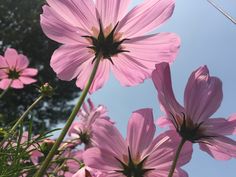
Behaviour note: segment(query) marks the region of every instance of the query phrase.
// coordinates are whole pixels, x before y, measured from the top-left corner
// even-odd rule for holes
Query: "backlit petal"
[[[168,116],[171,120],[173,115],[177,122],[178,123],[180,124],[181,123],[180,119],[178,122],[178,118],[181,117],[183,112],[184,112],[184,108],[178,103],[175,97],[173,92],[171,78],[170,71],[170,67],[168,63],[161,63],[156,65],[156,69],[153,71],[152,75],[152,79],[157,90],[158,94],[158,98],[162,107]]]
[[[127,131],[127,142],[129,146],[131,154],[133,159],[138,160],[141,155],[142,152],[149,146],[150,142],[152,142],[155,132],[156,129],[155,128],[153,117],[152,109],[147,109],[141,109],[132,113],[131,117],[129,120]]]
[[[149,0],[139,5],[134,8],[123,18],[119,24],[117,31],[124,33],[124,34],[126,38],[135,37],[142,35],[154,30],[156,28],[166,21],[172,14],[174,9],[174,5],[175,1],[173,0]]]
[[[122,20],[121,19],[125,14],[128,8],[129,3],[130,5],[131,0],[96,0],[96,6],[98,10],[100,17],[100,19],[103,24],[104,28],[105,28],[111,24],[114,27],[118,21]]]
[[[96,73],[95,78],[93,81],[89,91],[90,94],[101,88],[107,81],[109,77],[110,69],[110,61],[106,60],[101,60]],[[78,75],[76,83],[77,86],[82,89],[86,86],[85,85],[89,79],[89,78],[94,66],[94,62],[92,65],[91,61],[86,61],[88,62],[83,63],[80,69],[79,75]]]
[[[58,77],[63,80],[71,80],[78,76],[81,71],[81,65],[85,62],[92,58],[93,54],[89,52],[85,45],[81,44],[79,45],[64,45],[62,46],[53,53],[50,65],[57,74]],[[90,64],[92,61],[91,59]]]
[[[233,140],[229,138],[222,136],[218,136],[220,137],[210,138],[212,139],[207,139],[202,143],[200,143],[200,149],[206,152],[214,158],[218,160],[227,160],[236,157],[236,141]]]
[[[184,101],[185,106],[187,115],[188,116],[196,123],[199,123],[209,118],[219,107],[221,103],[223,95],[222,90],[222,83],[219,79],[215,77],[211,77],[209,74],[208,67],[204,66],[198,69],[192,73],[189,79],[185,90]]]

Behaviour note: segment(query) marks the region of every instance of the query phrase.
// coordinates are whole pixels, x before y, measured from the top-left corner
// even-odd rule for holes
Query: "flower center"
[[[202,126],[203,122],[197,124],[193,123],[193,121],[189,118],[186,119],[184,112],[183,114],[182,122],[179,126],[176,120],[177,119],[173,117],[175,122],[175,126],[177,130],[181,137],[193,143],[195,143],[203,138],[211,138],[214,136],[207,135],[205,134],[204,129]]]
[[[79,132],[80,141],[86,145],[88,145],[90,142],[90,135],[86,132],[81,132],[80,134]]]
[[[18,71],[14,70],[9,70],[8,76],[10,77],[8,78],[14,79],[18,79],[19,77],[20,76]]]
[[[151,170],[154,170],[152,169],[144,169],[144,162],[147,160],[148,156],[144,158],[141,162],[137,163],[135,163],[132,159],[131,154],[129,148],[128,150],[129,156],[128,163],[125,163],[120,160],[116,158],[121,164],[123,168],[124,169],[116,172],[118,172],[123,174],[124,176],[129,177],[144,177],[145,173]]]
[[[102,55],[104,59],[108,59],[113,64],[114,64],[111,58],[113,56],[123,52],[130,52],[126,50],[123,50],[121,45],[125,40],[129,40],[128,39],[124,39],[120,40],[115,39],[115,32],[118,25],[118,22],[108,35],[105,35],[101,22],[99,22],[100,31],[99,32],[97,37],[91,36],[82,36],[91,40],[91,46],[88,46],[88,48],[92,49],[95,53],[95,57],[92,62],[93,63],[97,57],[99,53],[102,54]]]

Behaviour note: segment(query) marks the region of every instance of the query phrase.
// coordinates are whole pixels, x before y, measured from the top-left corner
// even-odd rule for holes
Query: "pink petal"
[[[87,41],[81,36],[85,35],[89,35],[90,33],[83,29],[79,27],[76,27],[75,24],[68,24],[68,22],[56,12],[51,8],[45,5],[44,7],[43,5],[43,13],[40,17],[40,20],[41,26],[45,34],[50,38],[58,42],[66,44],[75,44],[79,42],[80,43],[86,43]]]
[[[31,153],[30,158],[34,165],[37,165],[39,162],[39,158],[44,156],[42,152],[41,154],[41,152],[37,150],[35,150],[31,151]]]
[[[153,71],[152,75],[152,79],[155,86],[157,90],[158,94],[158,98],[162,107],[163,107],[165,111],[168,116],[171,120],[173,115],[177,121],[181,117],[183,112],[185,112],[183,107],[177,102],[173,92],[171,78],[170,72],[170,68],[168,63],[162,63],[156,65],[156,69]],[[182,123],[180,121],[176,123]]]
[[[83,167],[77,171],[72,177],[86,177],[86,169],[87,168]]]
[[[73,157],[73,159],[69,160],[66,161],[66,164],[69,169],[70,172],[75,173],[80,167],[80,162],[82,162],[82,156],[84,151],[80,150],[76,150],[78,151],[74,151],[70,152],[70,157]],[[73,160],[75,159],[78,161]]]
[[[209,139],[204,140],[203,143],[199,143],[200,145],[200,149],[206,152],[214,158],[218,160],[227,160],[236,157],[236,141],[233,140],[229,138],[222,136],[218,137],[216,137]]]
[[[127,177],[123,175],[124,174],[116,173],[107,173],[109,174],[105,174],[101,175],[101,177]],[[100,176],[99,176],[99,177],[100,177]]]
[[[236,118],[236,114],[234,114],[230,116],[228,120],[228,121],[233,123],[234,124],[235,124]],[[236,125],[233,132],[233,134],[236,134]]]
[[[74,134],[77,134],[80,126],[80,123],[76,121],[74,121],[70,127],[69,132],[68,130],[68,135],[71,136]]]
[[[164,169],[166,170],[152,170],[148,172],[147,173],[146,175],[145,173],[145,177],[167,177],[169,173],[169,169]],[[188,177],[188,174],[183,170],[179,168],[177,168],[174,173],[173,176],[174,177]]]
[[[120,84],[123,86],[133,86],[143,82],[144,80],[150,76],[151,70],[143,65],[142,63],[136,60],[128,55],[124,54],[119,54],[119,56],[115,57],[116,56],[112,57],[112,58],[114,65],[111,66],[112,71],[114,74],[116,79],[119,80]]]
[[[20,76],[23,76],[28,77],[37,75],[38,71],[37,69],[33,68],[28,68],[24,69],[24,70],[20,72]]]
[[[112,71],[114,72],[115,76],[120,82],[123,86],[131,86],[136,85],[143,82],[147,78],[151,77],[151,73],[154,69],[156,64],[164,61],[171,62],[173,61],[176,55],[179,48],[180,41],[178,37],[174,34],[170,33],[162,33],[158,34],[140,37],[134,38],[124,42],[123,49],[130,51],[122,54],[118,54],[118,56],[113,56],[112,59],[114,63],[112,66]]]
[[[123,156],[123,154],[127,154],[128,148],[122,136],[115,126],[110,122],[106,120],[102,119],[97,119],[95,123],[92,128],[93,132],[94,132],[93,137],[93,144],[95,144],[100,148],[106,151],[108,151],[112,153],[118,158],[122,158]]]
[[[109,171],[122,170],[122,167],[120,163],[116,158],[120,159],[118,158],[121,158],[116,156],[110,151],[102,150],[95,147],[94,148],[90,148],[86,150],[83,154],[83,158],[85,165],[103,172]],[[114,140],[113,142],[115,142]]]
[[[5,52],[5,55],[4,56],[7,63],[10,68],[11,69],[15,69],[18,61],[19,56],[16,50],[11,48],[7,48]]]
[[[150,1],[146,1],[140,5],[137,6],[130,11],[121,21],[118,27],[117,31],[124,33],[126,39],[127,38],[133,37],[137,36],[140,36],[153,30],[159,26],[163,23],[172,15],[174,8],[174,0],[148,0]]]
[[[107,81],[109,79],[110,67],[110,60],[109,62],[106,58],[105,60],[101,60],[98,68],[96,74],[89,91],[90,94],[101,88]],[[91,64],[91,61],[87,61],[81,65],[79,74],[77,78],[76,84],[79,88],[83,89],[87,83],[88,81],[94,66],[94,64]]]
[[[228,120],[223,118],[214,118],[208,119],[202,124],[205,134],[210,135],[231,135],[235,133],[236,125],[236,115],[232,115]]]
[[[145,153],[146,153],[148,157],[146,163],[145,162],[145,167],[150,169],[155,168],[158,172],[159,170],[164,171],[169,171],[170,167],[171,167],[174,156],[176,152],[176,148],[179,144],[181,140],[179,136],[176,132],[176,131],[171,130],[163,133],[154,139],[152,143],[148,149],[147,148]],[[178,158],[177,168],[180,167],[184,165],[190,161],[193,150],[192,148],[192,144],[188,142],[187,141],[181,151],[181,153],[179,159]]]
[[[87,102],[88,102],[90,110],[96,109],[95,108],[94,104],[90,98],[88,98]]]
[[[217,78],[215,77],[211,77],[209,74],[208,68],[205,66],[199,68],[191,74],[186,87],[184,97],[184,102],[186,110],[187,116],[189,116],[195,123],[199,123],[209,118],[219,107],[221,103],[223,95],[222,90],[222,85],[221,81]]]
[[[148,109],[141,109],[132,113],[131,117],[129,120],[127,131],[127,141],[131,154],[132,158],[135,160],[139,160],[139,158],[141,154],[147,147],[149,145],[153,138],[155,133],[155,125],[154,125],[152,109],[146,108]]]
[[[19,79],[23,84],[31,84],[37,82],[37,80],[29,77],[20,76]]]
[[[128,8],[129,3],[130,5],[131,0],[96,0],[96,6],[98,10],[100,17],[100,19],[104,27],[105,28],[111,24],[113,27],[115,26],[117,22],[121,20],[125,14]]]
[[[19,71],[23,70],[24,69],[29,65],[29,61],[27,57],[21,54],[18,56],[18,58],[16,66],[16,70]]]
[[[0,79],[4,79],[8,78],[8,73],[7,75],[5,71],[4,73],[4,71],[0,69]]]
[[[189,176],[188,173],[180,168],[177,168],[175,172],[177,174],[172,176],[181,177],[188,177]]]
[[[8,68],[8,65],[4,57],[0,55],[0,69],[4,68]]]
[[[152,170],[148,172],[145,174],[145,177],[155,177],[153,176],[158,177],[167,177],[168,175],[168,170],[158,170],[160,171],[154,170]]]
[[[173,124],[170,119],[169,119],[165,116],[158,118],[156,122],[156,123],[159,127],[163,128],[167,126],[171,128],[172,128],[176,129],[175,128],[173,125]]]
[[[71,26],[79,27],[88,31],[90,31],[95,25],[95,27],[98,26],[98,21],[97,23],[95,7],[93,0],[80,0],[79,2],[76,0],[47,0],[47,2],[52,9],[57,13],[57,17],[63,18],[67,24],[68,23]]]
[[[0,88],[4,90],[8,88],[10,84],[12,79],[5,78],[7,79],[2,79],[0,82]]]
[[[159,34],[154,34],[140,37],[136,37],[126,41],[122,44],[124,49],[129,51],[127,54],[140,62],[148,68],[154,69],[155,68],[155,64],[162,62],[172,63],[176,57],[177,54],[179,50],[180,44],[180,39],[176,34],[172,33],[157,33]]]
[[[93,57],[93,54],[89,52],[89,51],[86,47],[86,45],[81,45],[83,44],[79,45],[64,45],[62,46],[53,53],[50,63],[50,65],[57,74],[57,75],[61,80],[65,80],[69,81],[73,79],[78,76],[81,71],[81,68],[82,64]],[[90,63],[91,65],[91,60]]]
[[[22,82],[23,81],[18,80],[20,79],[17,79],[13,80],[11,87],[17,89],[22,89],[24,86]]]
[[[89,93],[92,93],[101,88],[102,88],[103,85],[107,82],[109,78],[110,68],[110,61],[106,60],[104,62],[104,60],[100,62],[98,69],[96,73],[95,79],[94,80],[89,91]],[[78,84],[78,79],[77,82]]]

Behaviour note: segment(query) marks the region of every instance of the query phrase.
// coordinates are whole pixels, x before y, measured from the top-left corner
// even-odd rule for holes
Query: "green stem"
[[[8,134],[6,136],[2,141],[0,144],[0,147],[2,147],[3,143],[4,145],[5,140],[9,138],[16,129],[18,126],[24,119],[33,108],[43,99],[44,95],[42,95],[36,99],[28,108],[17,121],[14,125],[10,130]]]
[[[171,169],[170,169],[168,177],[172,177],[174,173],[178,159],[183,146],[185,143],[186,141],[183,137],[180,143],[176,152],[175,157],[172,164]]]
[[[5,95],[10,88],[13,82],[13,79],[12,79],[8,86],[0,95],[0,99]]]
[[[17,127],[24,119],[33,108],[42,100],[44,96],[42,95],[36,99],[30,106],[29,108],[28,106],[28,108],[22,115],[14,125],[9,132],[9,134],[13,133]]]
[[[56,153],[60,145],[68,131],[75,118],[83,103],[91,86],[97,71],[99,64],[100,61],[102,57],[103,56],[99,54],[96,59],[95,62],[95,64],[89,79],[84,89],[81,94],[80,98],[75,106],[64,127],[60,135],[56,141],[52,148],[48,154],[46,158],[42,164],[39,169],[34,176],[35,177],[43,177],[43,176],[47,169],[53,157]]]

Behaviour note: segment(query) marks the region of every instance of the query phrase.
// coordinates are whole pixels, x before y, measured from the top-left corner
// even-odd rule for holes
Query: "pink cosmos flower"
[[[85,147],[90,147],[93,143],[93,134],[97,132],[96,129],[94,131],[93,126],[97,121],[99,119],[103,119],[106,121],[107,121],[111,122],[109,117],[106,115],[107,111],[107,110],[104,106],[100,105],[97,107],[96,108],[91,100],[92,99],[88,99],[88,106],[85,102],[83,105],[83,109],[80,110],[78,114],[79,121],[75,121],[72,125],[69,131],[69,136],[71,137],[72,141],[79,145],[79,144],[83,143],[87,146]]]
[[[102,87],[109,77],[110,68],[115,76],[123,86],[132,86],[142,82],[146,79],[150,77],[156,63],[164,62],[172,62],[176,56],[180,43],[179,37],[172,33],[163,33],[146,35],[155,29],[167,20],[172,14],[174,7],[174,0],[148,0],[137,6],[127,13],[127,10],[132,0],[95,0],[95,4],[93,0],[47,0],[48,5],[43,6],[43,13],[41,16],[41,25],[44,32],[51,39],[63,44],[62,46],[53,53],[51,60],[51,66],[61,80],[69,81],[77,77],[76,85],[82,89],[84,88],[93,68],[96,57],[100,54],[102,58],[95,78],[90,89],[91,93]]]
[[[4,90],[8,88],[9,86],[16,89],[20,89],[24,87],[24,85],[32,84],[32,83],[36,82],[36,79],[31,78],[36,75],[37,75],[38,71],[37,69],[31,68],[27,68],[29,64],[27,57],[21,54],[18,54],[16,50],[11,48],[8,48],[5,52],[4,57],[0,55],[0,80],[1,78],[0,84],[0,88]]]
[[[132,177],[130,176],[139,177],[166,177],[171,166],[175,153],[176,143],[179,139],[178,136],[172,139],[170,138],[175,131],[169,131],[154,138],[155,128],[152,111],[151,109],[142,109],[133,113],[128,123],[127,136],[125,141],[115,126],[108,122],[100,119],[94,127],[97,131],[97,132],[93,140],[97,142],[97,147],[89,148],[84,152],[83,157],[84,161],[87,166],[101,171],[107,173],[107,177]],[[174,177],[186,177],[187,175],[180,167],[185,164],[190,160],[192,151],[191,146],[188,144],[185,145],[179,160]]]
[[[184,107],[177,102],[172,89],[169,63],[156,64],[156,70],[153,71],[152,78],[158,93],[158,97],[162,108],[166,115],[158,120],[158,124],[162,126],[169,125],[177,130],[178,134],[183,138],[193,143],[199,143],[201,149],[209,154],[216,159],[223,160],[229,159],[232,157],[236,157],[236,142],[225,135],[236,133],[236,115],[230,117],[229,119],[219,118],[214,119],[210,118],[216,111],[220,105],[223,97],[221,80],[216,77],[210,76],[207,66],[202,66],[192,73],[185,88],[184,99]]]

